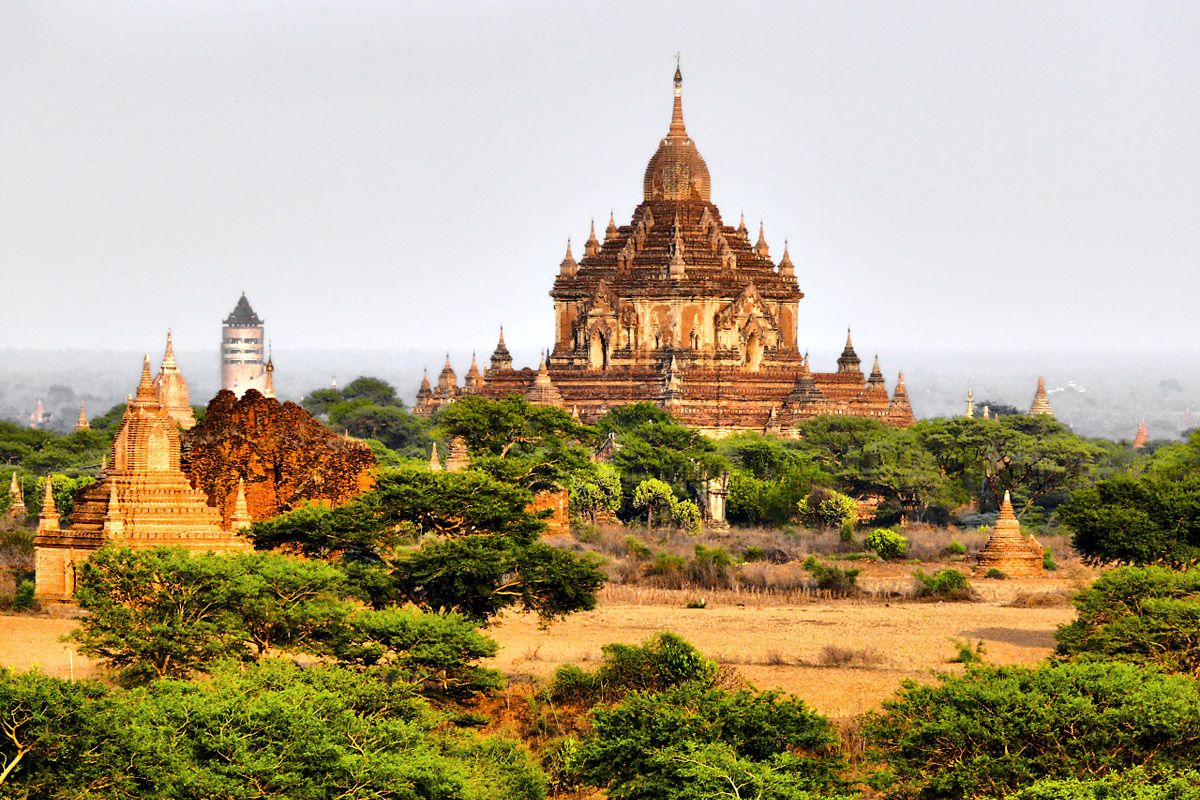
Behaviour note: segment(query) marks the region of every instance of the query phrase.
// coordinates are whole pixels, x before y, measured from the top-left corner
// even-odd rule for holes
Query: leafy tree
[[[771,692],[755,693],[748,690],[729,692],[689,683],[659,692],[633,692],[613,708],[599,708],[592,712],[593,732],[583,741],[584,772],[612,798],[668,800],[729,796],[730,784],[754,791],[770,786],[768,796],[797,798],[807,791],[820,798],[845,786],[839,775],[843,765],[832,726],[800,701]]]
[[[328,650],[340,663],[360,668],[386,668],[388,675],[421,686],[423,694],[441,697],[465,698],[477,692],[494,690],[502,685],[500,673],[477,666],[476,661],[496,655],[498,643],[478,632],[475,621],[456,614],[432,614],[409,608],[390,608],[377,611],[365,610],[352,615]]]
[[[403,408],[403,404],[397,396],[396,391],[391,385],[381,379],[370,377],[359,377],[344,387],[341,391],[342,400],[347,401],[365,400],[377,406],[394,406]]]
[[[397,405],[374,405],[359,401],[351,403],[340,403],[331,407],[328,417],[331,427],[344,430],[354,437],[380,442],[403,457],[418,458],[428,455],[432,441],[426,422]]]
[[[1059,628],[1056,634],[1058,654],[1078,660],[1124,661],[1156,667],[1165,672],[1200,677],[1200,570],[1177,572],[1159,567],[1117,569],[1104,572],[1099,579],[1075,597],[1074,602],[1079,614],[1076,620]]]
[[[645,510],[647,526],[652,527],[665,521],[670,521],[676,501],[674,494],[670,485],[656,478],[649,478],[638,484],[633,495],[633,507]]]
[[[596,428],[602,434],[615,436],[618,446],[611,461],[621,474],[624,495],[630,505],[622,509],[623,518],[632,519],[637,511],[632,503],[636,486],[648,479],[656,479],[670,485],[673,494],[682,497],[694,496],[701,483],[729,471],[728,461],[718,452],[714,443],[695,430],[680,423],[668,413],[651,403],[639,403],[614,409],[597,422]]]
[[[10,791],[5,788],[19,786],[51,765],[81,759],[87,747],[77,732],[85,728],[92,704],[105,693],[98,683],[87,681],[68,681],[46,677],[36,673],[16,673],[0,666],[0,795],[17,797],[19,790]]]
[[[595,440],[595,432],[560,409],[532,404],[519,395],[512,395],[502,400],[490,400],[472,394],[439,409],[436,415],[437,430],[446,440],[459,435],[465,440],[472,458],[472,466],[488,473],[501,480],[538,491],[569,485],[577,473],[590,473],[590,448]]]
[[[1179,480],[1148,477],[1137,478],[1121,476],[1101,481],[1096,486],[1075,491],[1068,503],[1059,510],[1060,518],[1073,532],[1072,544],[1088,563],[1159,564],[1176,567],[1196,564],[1200,559],[1200,476],[1192,475]]]
[[[963,676],[943,675],[939,685],[929,686],[906,682],[897,699],[884,704],[885,710],[871,717],[863,732],[875,748],[874,755],[892,776],[894,795],[926,799],[976,797],[1002,797],[1042,779],[1063,779],[1114,774],[1139,766],[1158,775],[1192,767],[1200,740],[1200,682],[1122,663],[1078,663],[1039,667],[969,668]]]
[[[799,504],[799,514],[810,524],[818,527],[837,528],[854,524],[857,519],[857,504],[854,499],[835,491],[818,487]]]
[[[573,516],[585,517],[594,523],[598,514],[606,513],[614,514],[621,508],[622,492],[620,477],[615,468],[608,464],[600,463],[594,465],[590,472],[579,472],[574,475],[569,487],[570,510]]]
[[[1039,781],[1006,797],[1005,800],[1200,800],[1200,773],[1191,770],[1173,775],[1156,777],[1139,768],[1098,778],[1047,779]]]

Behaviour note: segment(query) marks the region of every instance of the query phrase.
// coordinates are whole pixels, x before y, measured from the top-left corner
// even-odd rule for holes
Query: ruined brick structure
[[[234,511],[240,483],[244,483],[245,504],[253,521],[266,519],[313,501],[339,506],[373,487],[374,454],[364,443],[335,434],[295,403],[282,403],[251,388],[239,399],[224,389],[209,403],[202,422],[184,435],[183,468],[194,486],[206,494],[209,504],[216,506],[226,522]]]
[[[569,244],[551,293],[555,310],[555,339],[552,353],[534,369],[515,369],[502,335],[483,378],[459,391],[448,362],[435,390],[424,380],[414,411],[428,415],[464,391],[495,398],[520,393],[532,402],[565,407],[585,422],[595,421],[613,407],[644,401],[655,402],[683,421],[709,433],[754,430],[788,434],[804,419],[826,414],[869,416],[900,426],[915,421],[901,374],[890,397],[877,359],[869,377],[864,374],[849,335],[835,372],[813,372],[797,341],[800,290],[786,243],[778,264],[772,258],[762,225],[754,242],[744,224],[726,225],[712,200],[709,170],[684,125],[680,74],[677,69],[671,124],[644,172],[643,199],[628,225],[618,226],[612,217],[600,242],[593,226],[578,262]]]

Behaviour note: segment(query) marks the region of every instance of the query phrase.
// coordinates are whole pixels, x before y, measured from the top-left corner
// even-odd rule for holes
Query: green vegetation
[[[917,595],[922,598],[941,600],[970,600],[975,596],[965,575],[956,569],[946,568],[929,575],[919,569],[915,571],[913,576],[917,583]]]
[[[864,545],[867,549],[875,553],[883,560],[888,561],[902,559],[907,556],[909,544],[908,539],[902,535],[890,529],[876,529],[866,537]]]

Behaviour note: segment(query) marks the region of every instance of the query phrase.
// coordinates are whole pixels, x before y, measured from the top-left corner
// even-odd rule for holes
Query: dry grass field
[[[932,680],[936,672],[962,669],[951,661],[958,650],[953,640],[984,643],[984,661],[996,664],[1033,663],[1052,652],[1054,629],[1075,617],[1070,605],[1015,607],[1009,605],[1017,596],[1048,593],[1065,599],[1071,582],[1061,579],[989,581],[989,599],[966,603],[881,602],[873,600],[836,600],[772,606],[766,597],[740,598],[732,593],[709,593],[705,609],[685,608],[695,592],[639,589],[619,586],[605,588],[597,610],[574,615],[543,630],[527,615],[509,615],[489,631],[502,645],[493,665],[511,676],[546,677],[565,662],[594,666],[608,642],[638,642],[661,630],[674,631],[723,664],[732,666],[759,689],[777,689],[796,694],[833,719],[854,716],[890,697],[904,679]]]

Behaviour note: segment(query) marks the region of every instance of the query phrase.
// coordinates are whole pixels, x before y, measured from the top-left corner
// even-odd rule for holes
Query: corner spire
[[[565,256],[560,265],[560,274],[566,277],[574,277],[578,270],[578,265],[573,255],[571,245],[571,241],[568,237]]]
[[[793,263],[790,258],[788,244],[788,242],[785,238],[785,245],[781,261],[777,270],[781,276],[794,276],[795,272]]]
[[[757,255],[765,258],[769,258],[769,248],[765,238],[765,227],[762,221],[760,221],[760,230],[758,240],[754,248]]]
[[[163,371],[171,370],[177,367],[173,349],[173,341],[172,332],[169,328],[167,335],[166,346],[161,367]]]

